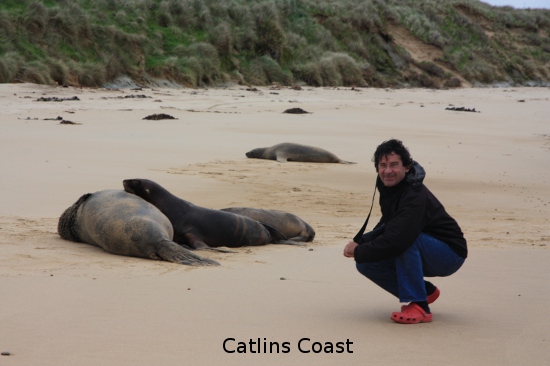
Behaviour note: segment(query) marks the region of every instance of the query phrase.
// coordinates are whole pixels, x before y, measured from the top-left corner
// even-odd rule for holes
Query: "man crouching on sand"
[[[443,206],[422,182],[425,176],[425,171],[417,162],[413,161],[408,150],[401,141],[393,139],[379,145],[374,154],[373,161],[378,173],[376,186],[380,194],[379,200],[382,216],[380,221],[371,232],[358,236],[347,244],[344,250],[344,256],[355,259],[358,271],[382,288],[399,298],[400,302],[410,304],[401,306],[401,312],[392,312],[391,319],[397,323],[412,324],[432,321],[432,316],[429,306],[440,296],[440,290],[431,283],[423,277],[449,276],[457,271],[467,258],[467,244],[459,225],[445,210]]]

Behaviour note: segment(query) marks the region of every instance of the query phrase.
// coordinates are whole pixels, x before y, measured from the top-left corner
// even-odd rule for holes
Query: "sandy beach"
[[[284,365],[510,365],[546,365],[550,357],[550,250],[550,88],[474,88],[453,90],[348,88],[279,88],[235,86],[209,89],[80,89],[27,84],[0,84],[0,341],[0,366],[39,365]],[[122,189],[124,178],[148,178],[158,183],[177,196],[205,208],[245,206],[293,212],[314,227],[317,237],[305,247],[279,245],[239,248],[233,254],[201,251],[199,255],[219,261],[220,267],[193,267],[166,262],[114,255],[90,245],[62,240],[57,233],[58,217],[82,195],[106,189]],[[465,264],[453,277],[433,279],[443,294],[432,307],[434,322],[420,325],[400,325],[391,321],[390,313],[399,309],[400,302],[357,273],[353,260],[342,256],[343,248],[362,225],[370,207],[376,174],[371,158],[377,145],[390,138],[399,138],[428,173],[424,182],[461,226],[468,241],[469,256]],[[283,163],[245,158],[246,151],[283,142],[292,142],[321,147],[354,164]],[[317,343],[343,346],[340,353],[316,352]],[[145,120],[144,116],[166,113],[175,119]],[[375,203],[369,229],[380,219],[379,206]],[[269,352],[269,344],[277,342],[289,352]],[[301,108],[310,113],[298,115],[282,113],[289,108]],[[476,112],[450,111],[449,107],[475,108]],[[240,344],[246,344],[246,353],[237,352]],[[62,101],[39,101],[56,97]],[[61,124],[59,118],[75,124]]]

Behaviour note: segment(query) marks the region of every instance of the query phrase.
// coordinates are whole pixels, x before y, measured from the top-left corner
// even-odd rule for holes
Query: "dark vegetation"
[[[476,0],[42,0],[0,0],[0,82],[21,82],[82,86],[101,86],[126,76],[138,84],[148,84],[157,78],[192,87],[221,85],[228,82],[257,85],[376,86],[456,87],[481,84],[504,83],[514,84],[545,83],[550,80],[550,10],[518,10],[508,7],[493,7]]]

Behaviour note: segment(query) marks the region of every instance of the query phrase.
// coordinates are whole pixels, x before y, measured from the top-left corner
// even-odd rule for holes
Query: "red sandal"
[[[427,296],[427,303],[430,304],[431,304],[437,300],[440,295],[440,291],[436,286],[435,289],[433,293],[431,295]]]
[[[434,303],[438,298],[440,295],[440,290],[436,287],[434,291],[431,295],[427,296],[427,303],[430,304]],[[406,305],[402,305],[401,307],[402,311],[408,306]]]
[[[419,305],[414,303],[408,304],[410,305],[402,306],[402,312],[393,312],[391,316],[392,320],[398,323],[407,324],[411,324],[424,323],[431,322],[433,317],[432,314],[425,313],[425,312]]]

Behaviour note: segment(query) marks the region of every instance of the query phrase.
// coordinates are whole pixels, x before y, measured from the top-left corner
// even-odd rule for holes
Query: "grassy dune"
[[[284,85],[306,84],[316,86],[414,86],[438,88],[498,83],[520,84],[550,81],[550,10],[517,10],[507,7],[494,7],[474,0],[77,0],[1,0],[0,5],[0,83],[25,81],[44,84],[100,86],[124,76],[144,84],[156,77],[192,87],[220,84],[230,82],[259,85],[276,83]]]

